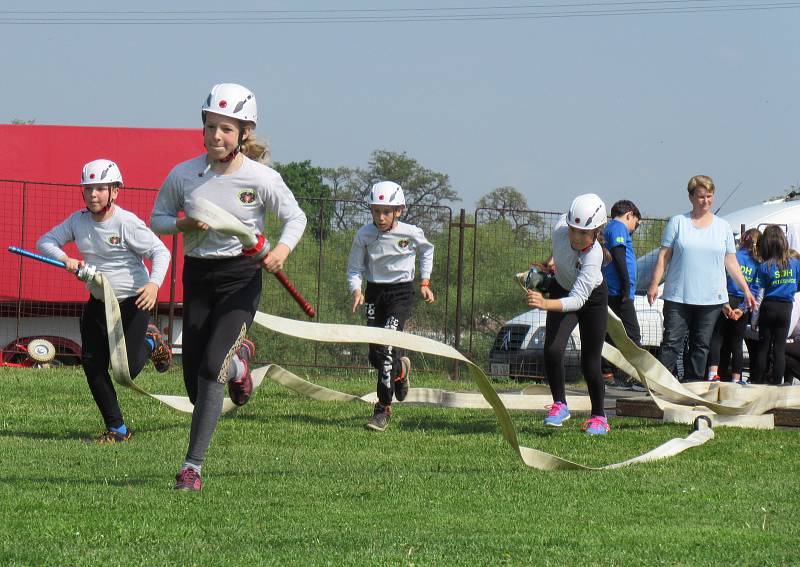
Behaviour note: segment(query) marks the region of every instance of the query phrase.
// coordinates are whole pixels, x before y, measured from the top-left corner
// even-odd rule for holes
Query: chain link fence
[[[529,361],[529,353],[517,353],[528,362],[513,365],[513,354],[524,346],[524,335],[535,336],[537,322],[525,322],[524,292],[512,277],[550,256],[550,236],[561,213],[480,208],[468,216],[462,209],[456,220],[450,207],[409,207],[400,220],[420,226],[435,247],[432,288],[436,296],[435,304],[425,304],[419,297],[405,330],[455,346],[477,363],[496,374],[535,378],[542,375],[541,364]],[[5,364],[25,361],[27,343],[34,338],[46,338],[55,344],[60,364],[79,363],[80,337],[78,322],[87,294],[84,284],[59,269],[4,252],[9,245],[34,251],[37,238],[84,205],[80,186],[0,180],[0,189],[7,207],[0,230],[0,242],[3,248],[0,275],[0,346]],[[356,230],[371,221],[368,205],[362,202],[327,199],[297,199],[309,219],[307,231],[288,261],[284,272],[317,311],[317,322],[360,325],[366,324],[362,308],[353,313],[346,275],[347,259]],[[310,342],[279,335],[254,326],[252,334],[258,347],[257,360],[291,366],[313,368],[367,368],[367,346]],[[167,332],[180,353],[182,302],[181,270],[182,252],[180,237],[167,236],[162,239],[173,254],[173,264],[160,291],[157,312],[159,326]],[[658,248],[664,219],[644,219],[633,238],[639,262],[639,290],[646,288],[655,256],[647,253]],[[275,279],[265,272],[260,309],[271,314],[300,319],[307,318]],[[117,204],[148,221],[157,190],[122,188]],[[409,352],[416,368],[450,370],[452,363]],[[274,243],[279,239],[280,223],[268,216],[265,235]],[[78,252],[71,243],[66,252],[77,257]]]

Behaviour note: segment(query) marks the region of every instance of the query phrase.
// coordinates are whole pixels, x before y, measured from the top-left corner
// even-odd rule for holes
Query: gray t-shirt
[[[227,175],[216,174],[210,169],[201,176],[206,167],[206,154],[177,165],[166,178],[158,194],[151,217],[151,226],[156,233],[173,234],[180,232],[176,226],[179,211],[184,211],[190,218],[194,200],[200,197],[206,199],[230,212],[256,233],[263,234],[265,211],[271,211],[285,224],[279,241],[293,250],[304,231],[307,220],[292,193],[286,185],[278,172],[245,156],[241,167],[236,171]],[[185,255],[192,257],[219,258],[241,255],[242,245],[236,237],[209,230],[185,232],[183,241]]]
[[[420,257],[420,275],[422,279],[429,279],[432,271],[434,247],[425,237],[422,229],[410,224],[398,222],[397,226],[386,232],[381,232],[374,223],[362,226],[357,232],[354,238],[348,262],[348,281],[350,292],[361,289],[362,278],[375,283],[397,283],[413,281],[415,273],[415,261],[418,253]]]
[[[160,239],[134,214],[114,204],[110,219],[100,222],[93,220],[90,212],[86,209],[73,213],[63,222],[42,236],[37,243],[38,249],[46,256],[62,261],[67,255],[62,247],[69,242],[75,242],[84,262],[89,265],[95,265],[108,279],[117,298],[122,299],[136,295],[136,290],[148,283],[154,283],[160,287],[166,274],[170,261],[170,253]],[[94,297],[103,299],[102,290],[94,282],[88,282],[87,287]],[[152,261],[152,274],[149,274],[141,259],[146,257]]]

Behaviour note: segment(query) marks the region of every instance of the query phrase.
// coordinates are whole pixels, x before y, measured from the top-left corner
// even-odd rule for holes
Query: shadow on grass
[[[38,440],[57,440],[61,441],[68,440],[80,440],[82,437],[76,437],[75,432],[68,432],[57,434],[50,432],[16,431],[7,430],[2,430],[0,433],[0,438],[14,438]]]
[[[110,479],[101,477],[77,479],[66,476],[50,475],[40,475],[36,477],[28,476],[12,476],[0,475],[0,482],[6,482],[10,484],[20,484],[54,485],[61,486],[68,485],[75,486],[92,486],[105,485],[123,488],[138,486],[144,486],[156,484],[166,484],[166,477],[150,475],[144,477],[136,478]]]
[[[82,432],[68,431],[59,433],[28,431],[9,430],[0,430],[0,438],[14,438],[36,440],[71,441],[76,441],[91,442],[101,434],[100,430],[92,432],[86,431]],[[150,433],[177,429],[184,430],[188,429],[184,424],[165,424],[153,427],[138,427],[132,431],[137,437],[146,433]]]

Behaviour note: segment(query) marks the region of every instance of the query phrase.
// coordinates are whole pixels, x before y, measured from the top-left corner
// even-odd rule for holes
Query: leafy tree
[[[367,169],[343,167],[323,169],[324,179],[332,189],[333,196],[337,199],[345,199],[352,202],[337,202],[334,212],[333,225],[336,230],[355,228],[350,224],[354,218],[353,209],[365,209],[370,188],[376,182],[386,180],[397,182],[403,187],[407,207],[403,218],[405,222],[418,225],[424,229],[440,225],[449,212],[436,208],[444,206],[446,201],[460,201],[457,192],[452,188],[448,175],[430,170],[424,167],[404,152],[398,153],[385,150],[377,150],[372,153]]]
[[[508,223],[517,237],[528,236],[535,238],[541,238],[542,219],[538,214],[530,210],[530,207],[525,196],[512,186],[502,186],[481,197],[477,203],[477,209],[483,209],[481,216],[489,221],[504,221]]]
[[[336,200],[333,207],[331,224],[334,230],[339,231],[355,228],[355,220],[358,216],[353,213],[363,207],[364,184],[361,169],[346,167],[338,167],[336,168],[323,168],[322,173],[323,180],[331,189],[331,197]]]
[[[281,175],[298,200],[298,202],[308,217],[308,231],[319,240],[326,239],[329,228],[329,220],[333,213],[334,206],[330,199],[332,195],[330,187],[323,182],[323,168],[314,167],[309,160],[299,162],[292,162],[284,164],[275,164],[274,167]]]
[[[385,150],[375,150],[372,155],[363,177],[365,184],[365,195],[373,183],[383,180],[390,180],[400,184],[403,188],[407,207],[404,221],[424,227],[440,219],[441,211],[431,208],[445,205],[446,201],[455,202],[461,200],[451,185],[448,175],[430,170],[424,167],[404,152],[398,153]]]

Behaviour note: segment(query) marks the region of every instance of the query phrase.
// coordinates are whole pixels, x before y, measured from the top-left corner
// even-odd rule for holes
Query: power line
[[[403,8],[296,10],[201,10],[179,11],[18,11],[0,10],[0,24],[43,25],[80,25],[93,24],[116,25],[195,25],[228,23],[275,24],[389,23],[486,21],[507,20],[526,20],[556,18],[575,18],[693,13],[769,11],[799,8],[800,2],[773,2],[725,3],[721,0],[632,0],[613,2],[553,3],[455,8]]]
[[[411,12],[430,12],[477,11],[523,9],[534,9],[556,7],[615,6],[622,5],[655,4],[681,4],[719,2],[723,0],[632,0],[628,1],[592,2],[526,4],[461,7],[427,7],[405,8],[360,8],[356,9],[342,8],[310,9],[299,10],[255,9],[197,10],[49,10],[0,10],[0,14],[29,14],[62,15],[139,14],[176,15],[213,14],[257,14],[274,13],[278,14],[343,13],[388,13]]]

